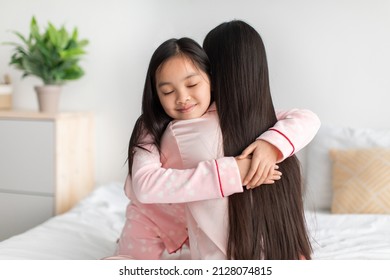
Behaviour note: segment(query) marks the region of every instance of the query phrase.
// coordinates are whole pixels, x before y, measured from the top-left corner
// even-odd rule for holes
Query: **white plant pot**
[[[37,94],[39,109],[40,112],[54,114],[59,112],[59,105],[61,89],[61,86],[57,85],[46,85],[42,86],[35,86],[34,88]]]

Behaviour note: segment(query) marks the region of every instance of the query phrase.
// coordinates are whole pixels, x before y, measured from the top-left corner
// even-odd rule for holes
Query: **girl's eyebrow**
[[[183,77],[183,81],[184,81],[195,76],[199,76],[201,74],[197,73],[190,73],[189,75],[184,78]],[[157,87],[161,87],[165,85],[169,85],[172,83],[168,82],[159,82],[157,86]]]

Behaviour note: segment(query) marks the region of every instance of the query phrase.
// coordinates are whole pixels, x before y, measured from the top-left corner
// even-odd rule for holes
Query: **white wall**
[[[127,144],[135,120],[139,114],[144,78],[151,54],[161,42],[171,37],[190,36],[201,43],[206,33],[218,24],[235,18],[244,20],[254,26],[263,37],[267,49],[270,69],[272,93],[277,108],[309,108],[319,115],[323,123],[345,125],[356,127],[389,128],[390,124],[386,112],[390,103],[390,1],[382,0],[256,0],[219,0],[215,1],[203,0],[145,0],[141,1],[127,0],[0,0],[0,42],[16,39],[8,30],[18,30],[27,35],[31,15],[35,15],[42,27],[48,20],[57,25],[64,24],[69,28],[78,27],[80,36],[90,39],[88,54],[82,63],[87,73],[81,80],[70,83],[64,87],[61,103],[61,111],[87,110],[96,113],[96,182],[100,184],[115,180],[123,181],[126,171]],[[10,46],[0,46],[0,75],[10,73],[15,85],[14,108],[38,109],[32,86],[40,82],[34,78],[20,79],[22,73],[10,68],[8,64],[11,51]]]

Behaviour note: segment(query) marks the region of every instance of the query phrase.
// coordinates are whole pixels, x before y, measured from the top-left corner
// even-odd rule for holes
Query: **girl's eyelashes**
[[[173,89],[171,90],[167,89],[161,90],[160,88],[161,94],[166,95],[168,95],[175,92],[175,90]],[[187,88],[191,88],[195,87],[200,83],[194,83],[186,85]]]
[[[165,87],[163,88],[158,89],[158,90],[162,95],[166,95],[170,94],[174,92],[174,89],[169,88]]]

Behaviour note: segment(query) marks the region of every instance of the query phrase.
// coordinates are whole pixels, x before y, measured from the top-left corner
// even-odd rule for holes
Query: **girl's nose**
[[[191,99],[191,97],[189,96],[184,97],[183,95],[183,97],[179,97],[177,100],[177,104],[184,104],[188,103]]]

